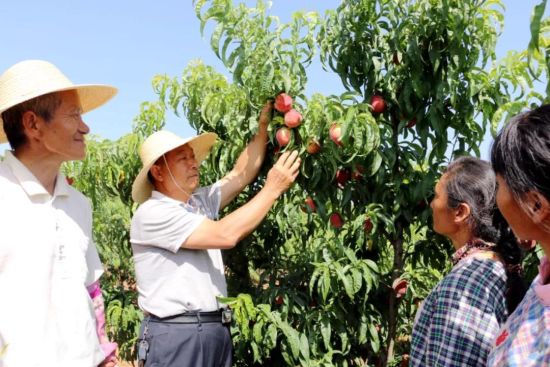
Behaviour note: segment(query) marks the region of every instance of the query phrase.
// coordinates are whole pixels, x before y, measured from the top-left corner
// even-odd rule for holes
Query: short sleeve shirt
[[[189,311],[214,311],[221,307],[216,297],[227,295],[226,283],[221,251],[217,249],[199,250],[181,248],[185,241],[206,218],[217,219],[221,200],[221,192],[218,184],[197,189],[187,203],[175,200],[154,190],[152,196],[138,208],[132,219],[131,230],[131,241],[135,263],[139,305],[142,310],[159,317],[166,317]]]
[[[97,335],[95,315],[86,287],[99,279],[103,271],[92,237],[92,215],[90,203],[82,194],[71,187],[61,173],[57,176],[54,194],[50,195],[36,178],[11,152],[7,151],[4,159],[0,165],[0,350],[6,348],[5,355],[0,358],[0,366],[6,367],[63,366],[77,366],[88,367],[98,365],[104,358]]]

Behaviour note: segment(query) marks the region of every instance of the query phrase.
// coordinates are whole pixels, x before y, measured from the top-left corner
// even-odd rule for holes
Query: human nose
[[[80,119],[79,126],[79,132],[81,132],[83,134],[88,134],[90,132],[90,128],[89,127],[84,121],[81,117]]]
[[[190,165],[191,169],[199,170],[198,169],[198,163],[196,159],[197,158],[193,158],[191,159],[190,160]]]

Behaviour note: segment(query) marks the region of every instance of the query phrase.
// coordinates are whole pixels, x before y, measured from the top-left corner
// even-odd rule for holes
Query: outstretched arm
[[[205,219],[198,227],[184,242],[181,247],[188,249],[205,249],[214,248],[221,249],[232,248],[243,238],[255,229],[261,222],[267,214],[274,203],[280,195],[288,189],[295,180],[299,172],[300,160],[296,151],[288,152],[283,153],[275,165],[270,169],[264,186],[256,196],[247,203],[222,219],[218,221],[213,221],[209,219]]]
[[[257,176],[264,159],[265,155],[267,139],[267,128],[270,121],[270,117],[272,109],[272,103],[268,102],[263,108],[260,114],[258,132],[252,139],[244,150],[240,155],[233,169],[225,176],[220,180],[221,186],[221,204],[220,209],[224,207],[228,204]]]

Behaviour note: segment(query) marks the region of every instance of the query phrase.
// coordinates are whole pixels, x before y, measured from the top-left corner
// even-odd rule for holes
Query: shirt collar
[[[29,197],[42,196],[51,196],[42,184],[26,166],[13,155],[12,151],[7,150],[5,153],[4,161],[10,169],[22,187]],[[69,196],[69,186],[64,175],[62,173],[58,173],[54,190],[54,197],[59,196]]]
[[[550,306],[550,262],[545,255],[541,260],[539,267],[539,275],[537,278],[536,283],[534,287],[535,292],[540,301],[546,306]]]

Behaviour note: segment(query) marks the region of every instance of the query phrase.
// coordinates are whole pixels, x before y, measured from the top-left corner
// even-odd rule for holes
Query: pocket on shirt
[[[67,239],[63,241],[63,251],[57,250],[56,253],[56,261],[59,272],[59,277],[62,279],[69,279],[74,280],[82,284],[85,284],[88,271],[86,261],[86,251],[88,244],[87,238],[78,236],[71,241]]]

